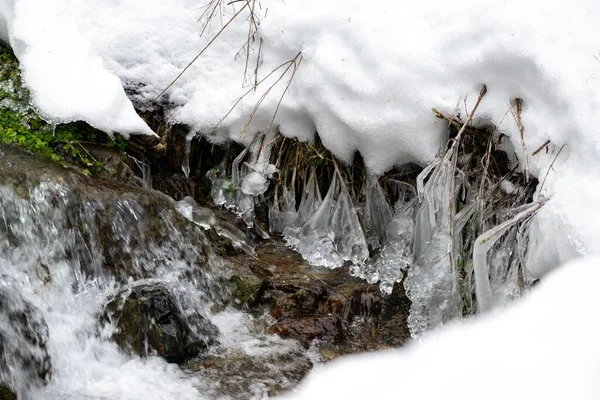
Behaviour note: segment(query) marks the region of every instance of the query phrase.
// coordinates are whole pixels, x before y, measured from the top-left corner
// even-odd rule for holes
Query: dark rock
[[[346,337],[346,330],[345,321],[340,317],[335,314],[330,316],[314,316],[299,318],[295,318],[285,319],[274,325],[270,328],[270,333],[274,333],[279,335],[284,338],[293,338],[307,345],[314,339],[318,339],[322,342],[327,343],[342,343]]]
[[[404,287],[404,281],[394,283],[392,294],[384,298],[382,302],[381,322],[379,331],[381,340],[390,346],[396,346],[404,344],[411,337],[407,319],[410,311],[411,303],[406,294]]]
[[[17,397],[15,393],[8,388],[4,386],[0,385],[0,400],[17,400]]]
[[[276,237],[268,241],[259,242],[256,248],[257,259],[250,258],[242,254],[229,256],[229,267],[235,271],[235,278],[231,281],[236,298],[240,297],[239,293],[252,293],[252,300],[245,309],[256,315],[267,312],[276,322],[269,324],[269,332],[283,337],[296,339],[306,346],[315,339],[319,340],[317,346],[325,360],[345,354],[381,349],[401,345],[411,338],[406,324],[410,303],[401,284],[397,284],[391,296],[382,296],[379,287],[350,276],[346,267],[336,269],[318,268],[307,265],[298,254],[289,249]],[[241,282],[252,282],[251,288],[236,288]]]
[[[117,331],[114,335],[114,340],[122,347],[142,356],[146,356],[148,351],[154,351],[169,362],[180,364],[196,356],[209,345],[214,342],[219,330],[203,317],[192,329],[188,320],[183,314],[176,300],[166,287],[159,284],[144,284],[133,288],[129,293],[124,293],[110,301],[107,307],[107,317],[117,325]]]
[[[46,346],[48,338],[48,328],[40,312],[32,305],[23,299],[19,292],[11,286],[9,278],[0,277],[0,280],[8,284],[0,286],[0,320],[4,321],[0,325],[0,383],[13,388],[17,391],[30,385],[44,385],[51,377],[51,361]],[[8,394],[8,388],[4,391]]]
[[[140,184],[140,182],[135,179],[135,174],[129,165],[127,156],[114,148],[88,143],[82,144],[89,155],[102,164],[103,168],[101,175],[109,179],[124,183],[135,184]]]
[[[130,141],[132,141],[140,144],[141,146],[146,147],[151,147],[155,146],[160,142],[160,138],[158,136],[141,134],[139,135],[132,135],[130,139]]]
[[[185,370],[198,373],[209,382],[213,382],[216,387],[214,396],[209,397],[222,398],[232,398],[241,400],[263,398],[266,393],[269,397],[278,395],[297,386],[298,382],[305,377],[312,367],[312,362],[307,358],[305,350],[299,347],[286,352],[266,352],[261,356],[252,356],[240,350],[227,351],[223,354],[212,355],[190,362],[184,366]]]
[[[276,302],[275,306],[271,310],[271,315],[276,318],[284,318],[294,316],[309,316],[314,314],[319,308],[319,304],[325,293],[321,288],[298,288],[293,294],[280,297]]]

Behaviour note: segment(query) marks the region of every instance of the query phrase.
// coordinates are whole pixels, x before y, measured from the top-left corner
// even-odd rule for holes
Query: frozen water
[[[417,181],[424,181],[425,176],[431,174],[419,193],[420,207],[417,213],[415,230],[413,263],[410,268],[404,284],[408,296],[412,301],[408,324],[412,334],[416,336],[427,330],[435,328],[459,317],[462,306],[458,285],[458,274],[452,259],[452,245],[450,221],[453,221],[451,206],[454,201],[454,193],[450,194],[454,184],[454,169],[449,159],[450,149],[448,154],[431,169],[424,169]]]
[[[186,178],[189,178],[190,174],[190,157],[191,147],[192,141],[195,136],[194,132],[193,134],[188,134],[185,139],[184,160],[183,158],[182,167],[182,171],[183,171]]]
[[[175,203],[175,209],[183,215],[184,217],[205,229],[209,229],[213,227],[217,224],[217,220],[212,210],[205,207],[198,206],[194,199],[190,196],[186,196],[181,200]]]
[[[266,176],[256,171],[252,171],[244,177],[242,183],[241,188],[243,193],[250,195],[257,196],[265,193],[269,185],[269,181]]]
[[[219,221],[219,223],[214,226],[215,229],[218,234],[229,239],[234,247],[238,248],[243,251],[247,254],[255,257],[256,253],[252,244],[250,240],[245,233],[238,228],[231,224],[225,221]]]
[[[367,174],[367,183],[365,212],[367,225],[373,229],[377,235],[378,245],[386,244],[387,238],[387,233],[386,228],[392,219],[393,211],[386,199],[385,195],[377,177],[372,174]]]
[[[511,299],[519,289],[515,276],[510,281],[506,275],[508,270],[516,274],[515,269],[509,269],[509,263],[510,259],[506,257],[499,257],[512,248],[508,245],[504,245],[496,255],[497,257],[494,264],[498,268],[490,269],[488,262],[488,253],[497,241],[511,228],[517,223],[537,212],[544,203],[529,204],[511,219],[485,232],[478,237],[474,244],[473,255],[475,283],[475,287],[477,299],[477,312],[484,312],[490,311],[494,305],[503,305],[507,298]],[[496,292],[496,301],[494,301],[493,292]],[[493,288],[489,278],[492,278],[494,284]]]
[[[345,260],[361,266],[369,256],[369,252],[364,234],[359,220],[345,185],[340,181],[340,192],[330,217],[329,224],[332,238],[338,253]],[[334,178],[332,185],[336,182]]]
[[[331,232],[329,221],[334,205],[334,193],[336,189],[336,179],[335,175],[328,191],[319,207],[303,226],[302,226],[299,239],[298,250],[304,259],[306,259],[311,265],[322,266],[329,268],[335,268],[343,266],[343,259],[336,249]]]

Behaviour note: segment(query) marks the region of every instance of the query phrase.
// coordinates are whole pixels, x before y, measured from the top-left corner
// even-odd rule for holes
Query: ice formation
[[[175,203],[175,209],[182,215],[189,220],[200,226],[206,230],[214,228],[217,234],[230,240],[231,244],[235,247],[243,251],[250,256],[257,256],[252,242],[243,231],[226,221],[217,219],[212,211],[208,208],[199,206],[192,197],[188,196]]]

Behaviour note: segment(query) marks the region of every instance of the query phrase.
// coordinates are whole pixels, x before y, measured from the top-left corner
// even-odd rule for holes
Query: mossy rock
[[[202,350],[215,341],[219,330],[206,319],[195,324],[196,332],[192,330],[187,319],[184,315],[173,296],[165,286],[158,284],[147,284],[133,288],[129,294],[122,294],[115,297],[107,306],[106,317],[117,325],[117,331],[113,336],[116,343],[123,348],[141,356],[149,356],[148,351],[153,352],[170,362],[181,364],[199,355]]]
[[[0,400],[17,400],[17,398],[16,394],[7,387],[5,386],[0,385]]]
[[[235,305],[244,307],[248,307],[254,304],[254,302],[258,300],[262,282],[255,277],[251,276],[244,277],[236,274],[229,279],[232,289],[232,295]]]
[[[0,43],[0,143],[16,144],[36,153],[40,154],[62,163],[69,161],[79,164],[88,174],[105,172],[104,164],[87,148],[90,143],[116,149],[122,153],[128,141],[119,136],[113,138],[83,122],[76,122],[64,124],[53,125],[45,121],[37,112],[30,102],[30,94],[28,89],[23,86],[18,61],[10,49]]]

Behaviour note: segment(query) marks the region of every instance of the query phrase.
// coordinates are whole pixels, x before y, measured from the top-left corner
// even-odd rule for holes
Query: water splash
[[[105,398],[133,399],[141,398],[156,399],[176,397],[186,399],[202,398],[201,389],[208,384],[155,357],[143,359],[125,354],[110,340],[114,327],[100,323],[98,318],[108,298],[127,285],[149,279],[162,282],[172,288],[194,327],[194,316],[207,315],[209,306],[220,296],[218,286],[219,273],[210,266],[205,239],[197,228],[182,224],[166,200],[149,193],[132,191],[129,195],[121,196],[106,188],[89,187],[85,192],[76,191],[73,181],[70,185],[43,179],[38,183],[0,185],[0,287],[18,292],[19,296],[10,294],[9,310],[0,310],[1,319],[30,308],[35,318],[29,323],[44,341],[44,325],[49,330],[45,346],[52,362],[52,378],[46,387],[33,384],[31,368],[25,368],[23,363],[11,362],[12,370],[0,372],[0,379],[8,384],[23,398],[82,399]],[[39,349],[31,343],[23,342],[23,336],[4,321],[2,333],[12,350],[4,348],[3,355],[15,355],[14,348],[22,349],[20,359],[40,359]],[[6,161],[0,168],[12,168]],[[44,171],[35,171],[42,176]]]

